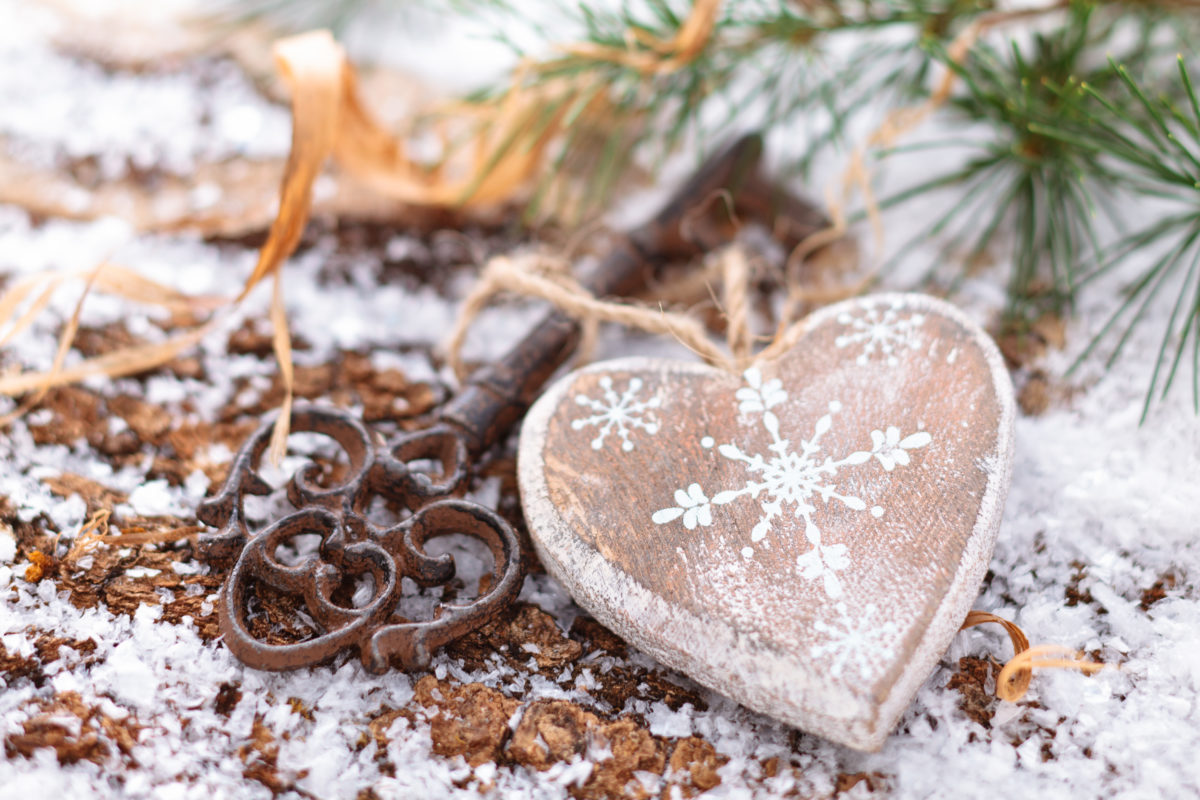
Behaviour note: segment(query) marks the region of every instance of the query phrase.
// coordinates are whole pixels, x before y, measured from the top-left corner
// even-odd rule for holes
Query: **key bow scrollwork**
[[[321,467],[312,460],[293,475],[287,485],[287,498],[295,510],[257,532],[248,523],[244,506],[245,495],[266,495],[273,491],[258,471],[271,436],[273,421],[267,421],[244,443],[220,492],[199,506],[197,517],[218,532],[201,536],[201,552],[210,562],[233,564],[218,598],[223,640],[241,661],[259,669],[280,670],[309,666],[329,660],[342,650],[356,647],[367,670],[378,673],[393,667],[423,669],[436,649],[487,622],[515,599],[521,584],[520,546],[512,527],[495,512],[454,496],[467,484],[467,448],[460,433],[444,424],[379,443],[368,429],[350,414],[330,409],[300,406],[291,413],[291,433],[312,432],[333,439],[350,461],[344,477],[333,487],[318,483]],[[431,556],[424,551],[429,539],[449,534],[466,534],[480,539],[490,548],[493,564],[490,583],[479,597],[463,602],[439,601],[431,620],[413,621],[398,614],[405,576],[424,588],[445,584],[456,576],[452,555]],[[251,599],[259,583],[288,598],[303,623],[317,634],[296,643],[269,643],[253,633]],[[402,521],[384,529],[367,520],[367,508],[376,496],[396,501],[412,514]],[[317,551],[292,564],[281,561],[276,552],[300,535],[319,535]],[[366,601],[348,602],[338,589],[369,575],[372,596]],[[419,463],[441,463],[440,471],[432,474],[415,468]]]

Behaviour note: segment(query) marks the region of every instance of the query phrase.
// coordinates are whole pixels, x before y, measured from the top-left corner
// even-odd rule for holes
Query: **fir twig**
[[[1103,154],[1134,193],[1174,205],[1155,220],[1116,241],[1106,258],[1099,258],[1083,280],[1088,283],[1108,273],[1134,253],[1155,247],[1165,252],[1125,288],[1122,299],[1096,337],[1075,362],[1074,368],[1124,325],[1106,365],[1114,363],[1138,323],[1144,320],[1152,300],[1169,287],[1177,297],[1165,322],[1151,380],[1143,407],[1143,421],[1154,399],[1165,397],[1174,383],[1191,337],[1193,406],[1200,414],[1200,366],[1197,362],[1200,334],[1200,102],[1186,64],[1182,56],[1177,59],[1178,91],[1154,93],[1132,78],[1127,67],[1110,62],[1118,83],[1105,89],[1084,85],[1080,91],[1097,103],[1073,138],[1078,145]]]

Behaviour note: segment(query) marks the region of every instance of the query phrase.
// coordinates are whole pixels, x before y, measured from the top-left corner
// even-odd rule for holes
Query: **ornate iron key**
[[[335,441],[350,460],[345,477],[334,487],[318,485],[319,465],[310,461],[287,484],[287,498],[296,510],[258,532],[250,530],[243,498],[272,492],[258,471],[274,425],[269,419],[243,445],[220,492],[199,506],[197,517],[218,532],[201,536],[201,553],[214,564],[234,562],[219,596],[220,623],[226,645],[248,666],[279,671],[322,663],[346,648],[357,648],[367,671],[384,672],[391,666],[422,669],[436,649],[487,622],[517,597],[523,576],[518,538],[506,521],[489,509],[456,497],[467,485],[470,464],[511,430],[546,381],[568,358],[581,336],[578,322],[553,310],[501,360],[478,370],[437,415],[431,427],[382,442],[355,416],[335,409],[301,405],[292,411],[291,431],[319,433]],[[791,226],[783,238],[797,241],[826,223],[804,202],[772,191],[757,169],[762,140],[747,135],[701,167],[652,220],[625,236],[580,282],[597,296],[629,295],[647,284],[656,263],[715,245],[729,233],[709,224],[708,242],[683,229],[696,208],[726,190],[735,207],[770,224],[782,221]],[[405,576],[424,588],[445,584],[456,575],[451,555],[429,556],[424,547],[431,538],[454,533],[474,536],[488,545],[494,561],[489,583],[477,598],[462,603],[440,602],[430,620],[408,620],[398,613]],[[270,643],[262,638],[267,621],[254,611],[259,587],[287,596],[297,615],[316,635],[298,642]],[[392,527],[381,528],[367,519],[369,504],[378,496],[404,506],[412,515]],[[320,535],[318,551],[292,566],[277,557],[277,549],[304,534]],[[364,602],[348,602],[344,587],[370,575],[372,596]],[[432,462],[441,466],[432,472],[417,468]]]

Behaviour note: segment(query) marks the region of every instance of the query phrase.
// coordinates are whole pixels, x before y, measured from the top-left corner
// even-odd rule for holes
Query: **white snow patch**
[[[148,482],[138,487],[129,495],[128,504],[137,515],[152,517],[187,513],[186,509],[181,505],[169,488],[169,483],[163,479]]]
[[[12,563],[16,555],[16,540],[11,527],[5,524],[0,524],[0,562],[7,563]]]

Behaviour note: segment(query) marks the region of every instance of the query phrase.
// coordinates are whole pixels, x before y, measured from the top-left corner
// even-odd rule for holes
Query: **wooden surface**
[[[969,611],[990,557],[1010,474],[1013,414],[1012,387],[991,339],[950,305],[918,295],[880,295],[832,306],[804,321],[794,346],[779,358],[734,375],[696,364],[637,358],[594,365],[563,377],[532,409],[522,431],[519,468],[524,511],[542,560],[581,605],[638,647],[751,708],[854,748],[878,749]]]

